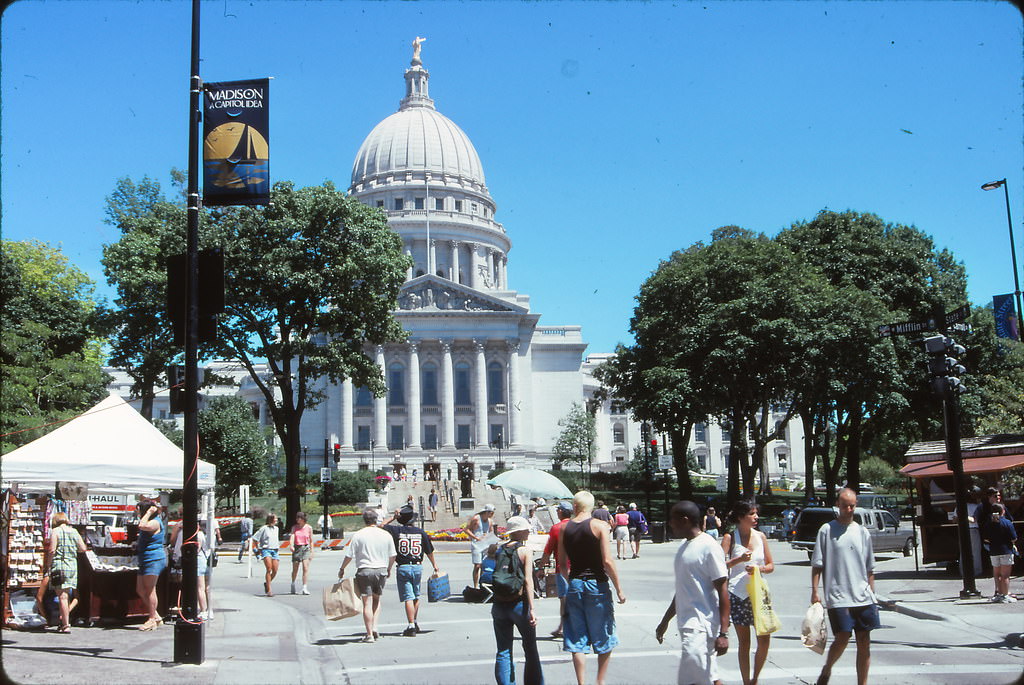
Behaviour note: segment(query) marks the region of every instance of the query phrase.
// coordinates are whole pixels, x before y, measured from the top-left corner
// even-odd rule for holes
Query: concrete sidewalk
[[[923,620],[942,620],[962,623],[992,636],[1004,638],[1010,646],[1024,647],[1024,595],[1021,576],[1012,576],[1010,583],[1011,593],[1022,601],[1008,604],[994,604],[990,602],[994,587],[991,575],[976,579],[975,585],[982,595],[977,599],[960,600],[960,593],[964,586],[961,578],[946,571],[944,565],[920,565],[916,569],[914,557],[898,557],[875,562],[876,593],[884,607]]]

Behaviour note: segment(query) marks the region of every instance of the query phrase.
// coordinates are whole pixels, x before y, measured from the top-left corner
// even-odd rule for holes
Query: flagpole
[[[426,222],[426,249],[427,253],[426,258],[427,268],[426,270],[428,275],[433,273],[434,271],[432,263],[432,253],[430,241],[430,224],[429,215],[430,211],[429,207],[430,203],[429,190],[429,178],[425,172],[426,199],[425,200]]]

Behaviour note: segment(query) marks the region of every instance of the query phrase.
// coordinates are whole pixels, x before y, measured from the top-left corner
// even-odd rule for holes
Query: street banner
[[[1019,341],[1019,322],[1018,322],[1012,294],[993,296],[993,309],[995,321],[996,333],[998,337],[1014,339]]]
[[[204,176],[204,204],[208,206],[253,205],[267,204],[270,198],[269,149],[269,79],[205,83],[203,160]]]

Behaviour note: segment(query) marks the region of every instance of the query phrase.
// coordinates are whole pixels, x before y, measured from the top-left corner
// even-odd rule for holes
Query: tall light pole
[[[1014,282],[1014,290],[1016,306],[1018,338],[1020,335],[1020,328],[1022,324],[1022,304],[1021,293],[1015,249],[1015,242],[1013,232],[1008,191],[1008,185],[1005,178],[998,181],[989,182],[982,185],[981,189],[986,191],[993,190],[1003,186],[1006,206],[1006,213],[1008,224]]]

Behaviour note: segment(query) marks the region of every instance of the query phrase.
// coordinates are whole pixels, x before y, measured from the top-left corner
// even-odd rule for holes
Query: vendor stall
[[[957,525],[953,518],[955,503],[953,476],[947,462],[944,442],[922,442],[913,444],[905,454],[907,464],[900,470],[901,474],[913,478],[917,499],[915,515],[921,530],[922,558],[924,563],[959,562],[959,543]],[[1009,469],[1024,465],[1024,435],[992,435],[961,439],[964,474],[982,487],[999,485],[1001,475]],[[1017,530],[1018,536],[1024,535],[1024,527],[1021,492],[1004,492],[1004,502]]]
[[[0,528],[4,624],[13,618],[8,594],[13,590],[35,591],[42,600],[48,580],[42,576],[49,512],[55,505],[67,513],[92,549],[79,557],[79,604],[76,617],[91,620],[102,617],[122,618],[134,615],[142,608],[136,593],[134,548],[127,544],[115,544],[107,537],[94,534],[86,495],[100,493],[138,495],[183,488],[184,453],[120,397],[111,395],[93,408],[46,435],[0,458],[5,489],[3,496],[3,524]],[[196,476],[201,490],[214,487],[215,466],[199,460]],[[166,578],[160,578],[157,595],[163,597]]]

